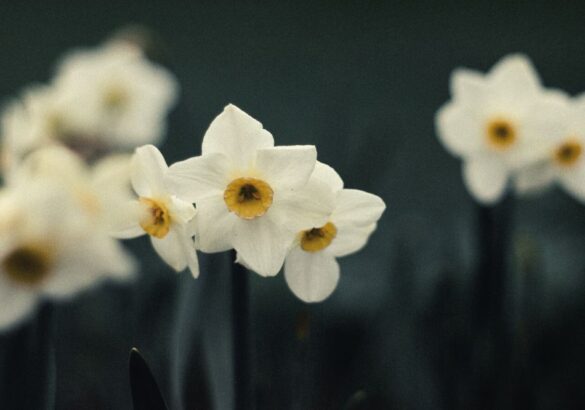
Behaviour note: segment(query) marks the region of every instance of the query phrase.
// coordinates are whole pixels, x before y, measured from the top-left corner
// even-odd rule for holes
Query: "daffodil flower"
[[[59,65],[53,85],[64,99],[70,102],[68,115],[74,126],[77,138],[96,138],[103,144],[109,147],[136,147],[144,144],[160,142],[166,128],[165,116],[177,100],[178,88],[176,80],[167,70],[149,61],[138,47],[126,42],[109,42],[102,46],[86,50],[77,50],[66,55]]]
[[[345,256],[358,251],[365,245],[370,235],[376,228],[377,221],[385,209],[385,204],[378,196],[354,189],[343,189],[343,183],[341,179],[330,167],[319,163],[309,185],[318,180],[328,182],[328,186],[335,194],[335,207],[325,224],[299,231],[284,264],[284,272],[286,281],[293,293],[300,299],[306,302],[319,302],[329,297],[336,287],[340,276],[340,268],[336,258]]]
[[[124,225],[120,225],[112,234],[119,238],[132,238],[148,234],[154,248],[163,260],[177,271],[181,271],[188,267],[195,278],[199,276],[199,267],[193,237],[195,233],[195,219],[196,211],[192,203],[186,202],[178,198],[168,190],[164,180],[165,175],[168,171],[167,165],[162,155],[152,144],[137,148],[131,163],[131,184],[139,198],[132,202],[132,207],[135,211],[132,217],[128,219]]]
[[[559,183],[563,188],[578,199],[585,202],[585,95],[573,98],[560,94],[554,103],[535,107],[534,112],[541,124],[539,128],[539,151],[542,155],[533,164],[520,170],[515,180],[515,187],[519,193],[534,193],[545,189],[555,182]]]
[[[130,186],[130,155],[114,155],[103,158],[90,167],[77,155],[64,147],[56,145],[42,148],[28,155],[24,161],[12,172],[8,174],[6,180],[9,187],[19,186],[26,184],[31,180],[41,179],[49,179],[55,184],[59,184],[71,195],[71,201],[75,202],[94,226],[93,229],[107,233],[125,222],[134,211],[125,206],[131,197]]]
[[[67,55],[61,62],[52,83],[48,85],[36,85],[26,90],[21,97],[9,104],[2,114],[1,120],[2,154],[0,165],[5,174],[16,168],[26,154],[41,147],[57,144],[64,145],[90,162],[121,149],[134,148],[140,145],[159,142],[165,133],[166,125],[165,117],[177,99],[178,89],[177,82],[168,71],[148,61],[140,49],[126,42],[110,42],[103,46],[89,50],[77,50]]]
[[[0,193],[0,211],[3,216],[0,222],[0,330],[7,330],[31,314],[39,301],[44,298],[57,299],[68,298],[108,278],[120,280],[128,280],[136,270],[133,260],[116,241],[97,228],[87,213],[72,196],[67,186],[54,178],[38,175],[20,184],[11,184]]]
[[[54,87],[37,85],[27,88],[22,96],[9,104],[2,113],[1,120],[1,130],[2,170],[5,176],[17,169],[25,156],[36,149],[50,145],[64,143],[64,136],[71,134],[70,123],[70,114],[67,103]]]
[[[233,105],[228,105],[220,115],[212,122],[203,139],[202,155],[171,165],[168,175],[168,181],[180,198],[195,202],[198,210],[198,248],[205,252],[219,252],[234,248],[252,270],[263,276],[274,276],[280,270],[295,232],[324,224],[333,207],[333,197],[323,185],[318,184],[306,185],[315,167],[317,153],[314,146],[291,146],[275,147],[272,135],[262,128],[262,124]]]
[[[510,55],[501,60],[486,75],[467,69],[456,69],[451,78],[451,89],[452,99],[439,110],[436,117],[436,126],[440,141],[450,153],[463,159],[463,174],[465,185],[475,199],[483,204],[493,204],[502,197],[514,172],[539,158],[540,150],[535,142],[539,123],[533,109],[536,104],[546,104],[549,99],[554,100],[558,93],[545,90],[541,85],[538,76],[529,60],[521,55]]]

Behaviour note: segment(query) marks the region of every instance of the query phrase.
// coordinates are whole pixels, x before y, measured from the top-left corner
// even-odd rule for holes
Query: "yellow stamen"
[[[337,229],[333,223],[329,222],[320,228],[313,228],[309,230],[303,231],[300,234],[300,245],[303,250],[307,252],[315,252],[320,251],[328,247],[336,236],[337,232]]]
[[[47,128],[50,135],[55,137],[59,137],[63,135],[65,131],[65,123],[63,117],[58,113],[54,112],[47,116]]]
[[[234,180],[228,185],[224,192],[224,200],[229,210],[244,219],[253,219],[261,216],[265,214],[272,204],[273,200],[273,191],[269,184],[259,179],[248,177],[242,177]]]
[[[556,148],[554,152],[554,158],[557,164],[564,167],[569,167],[574,165],[581,157],[583,149],[582,145],[577,140],[571,139],[566,141]]]
[[[147,214],[140,222],[140,226],[150,235],[160,239],[165,237],[168,233],[170,229],[171,219],[167,206],[162,201],[149,198],[140,197],[139,202],[147,207]]]
[[[486,129],[486,137],[488,142],[491,147],[497,150],[505,150],[515,143],[517,138],[517,132],[513,123],[505,119],[497,118],[488,122]]]
[[[127,104],[128,100],[128,95],[122,87],[113,87],[108,90],[105,94],[103,99],[105,107],[113,111],[118,110],[122,108]]]
[[[31,245],[26,245],[15,249],[6,256],[2,262],[2,269],[9,279],[18,284],[31,287],[37,286],[45,280],[50,275],[53,265],[53,258],[50,250],[46,247]]]

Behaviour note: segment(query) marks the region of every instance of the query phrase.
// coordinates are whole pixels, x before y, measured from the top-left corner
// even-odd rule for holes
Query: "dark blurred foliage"
[[[279,144],[317,144],[320,159],[336,168],[350,187],[368,190],[383,197],[389,207],[366,249],[341,261],[342,277],[335,294],[323,304],[304,305],[288,291],[282,275],[268,280],[250,273],[250,380],[258,409],[458,409],[481,408],[579,409],[585,407],[585,207],[556,189],[538,198],[516,199],[505,210],[507,225],[476,207],[462,185],[459,162],[442,149],[434,133],[434,112],[449,98],[448,85],[450,70],[462,65],[485,71],[506,53],[522,51],[531,56],[546,85],[575,94],[585,90],[584,3],[536,2],[369,2],[365,1],[225,2],[158,1],[4,2],[0,5],[0,95],[8,99],[29,83],[48,80],[57,57],[72,47],[95,45],[115,31],[132,23],[147,28],[151,55],[174,71],[182,87],[181,102],[171,116],[168,140],[161,149],[170,163],[199,153],[204,129],[229,101],[261,120]],[[103,286],[55,308],[56,409],[127,409],[132,407],[127,365],[129,348],[137,346],[145,356],[171,409],[228,409],[233,408],[229,255],[203,255],[201,278],[195,281],[185,272],[176,276],[160,261],[144,238],[129,243],[144,265],[138,280],[132,284]],[[46,394],[46,385],[26,380],[46,359],[33,360],[31,336],[39,325],[37,319],[0,338],[0,409],[29,408],[16,398]],[[485,271],[485,229],[499,231],[508,242],[488,271],[506,273],[501,284],[500,340],[478,325],[478,275]],[[135,27],[124,34],[143,39],[144,32]]]

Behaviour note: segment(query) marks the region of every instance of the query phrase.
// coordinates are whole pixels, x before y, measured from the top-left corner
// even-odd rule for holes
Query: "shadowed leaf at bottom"
[[[168,410],[159,388],[145,360],[137,349],[133,348],[130,353],[129,368],[130,381],[134,410]]]

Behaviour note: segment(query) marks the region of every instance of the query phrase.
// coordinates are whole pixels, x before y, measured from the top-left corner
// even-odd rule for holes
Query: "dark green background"
[[[507,52],[523,52],[532,58],[545,84],[575,94],[585,90],[585,7],[576,2],[373,2],[361,1],[227,2],[131,1],[107,2],[4,2],[0,3],[0,97],[11,98],[29,83],[47,81],[59,56],[72,47],[94,46],[120,28],[134,22],[148,28],[155,34],[154,56],[176,74],[181,86],[181,101],[170,117],[168,140],[161,148],[169,163],[198,154],[205,128],[227,103],[234,103],[262,122],[280,144],[317,144],[319,159],[335,167],[348,185],[383,196],[388,208],[368,246],[358,254],[341,260],[342,278],[334,295],[323,304],[308,306],[293,298],[281,276],[265,280],[251,273],[253,375],[258,409],[340,409],[359,390],[363,409],[429,409],[474,408],[478,400],[470,381],[477,354],[469,356],[471,285],[477,267],[475,206],[462,185],[459,161],[443,151],[434,132],[434,113],[449,98],[448,82],[451,69],[461,65],[486,71]],[[228,255],[202,256],[201,278],[194,282],[186,272],[178,276],[164,266],[144,238],[130,244],[144,264],[136,283],[101,287],[57,308],[57,409],[130,409],[127,358],[130,347],[138,345],[151,365],[172,407],[229,409],[232,405],[231,389]],[[511,324],[520,372],[507,374],[496,408],[582,409],[585,379],[585,207],[556,189],[538,198],[515,200],[512,207],[507,314]],[[37,394],[20,376],[31,364],[23,360],[21,366],[0,368],[0,409],[23,408],[18,394]],[[0,337],[0,352],[3,358],[25,356],[26,328]],[[310,327],[309,337],[298,339],[298,326]]]

